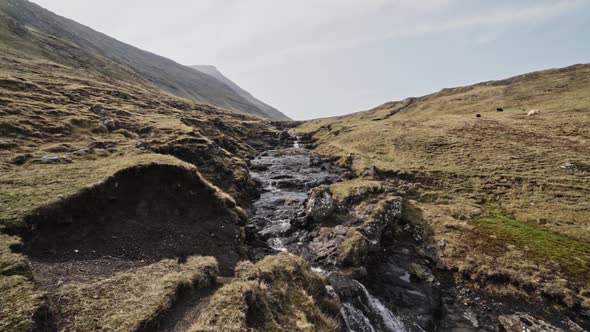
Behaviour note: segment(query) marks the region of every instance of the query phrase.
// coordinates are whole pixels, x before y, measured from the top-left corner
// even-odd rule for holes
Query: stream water
[[[267,245],[266,250],[261,245],[260,256],[276,251],[299,253],[309,248],[304,248],[309,243],[304,236],[297,236],[298,228],[294,225],[305,216],[304,203],[310,189],[323,184],[333,183],[340,178],[338,171],[331,163],[314,155],[308,147],[310,143],[293,136],[281,147],[264,152],[252,161],[251,175],[262,189],[260,197],[254,204],[250,218],[252,222],[250,231],[260,241],[265,241]],[[368,291],[366,287],[359,282],[353,279],[345,281],[357,291],[354,296],[342,300],[343,305],[341,311],[345,331],[367,332],[378,331],[397,332],[406,330],[402,322],[376,297]],[[333,266],[328,273],[322,265],[315,262],[314,271],[327,275],[335,272]]]

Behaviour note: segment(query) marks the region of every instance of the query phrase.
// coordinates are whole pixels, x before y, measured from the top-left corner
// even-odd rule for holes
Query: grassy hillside
[[[100,74],[109,75],[115,74],[115,78],[134,83],[140,82],[150,84],[177,96],[189,98],[195,101],[233,110],[237,110],[265,117],[269,116],[284,120],[285,116],[278,112],[270,114],[236,92],[226,84],[210,76],[194,70],[168,59],[128,45],[73,21],[54,14],[26,0],[0,0],[1,44],[3,48],[16,50],[20,49],[27,55],[32,49],[55,62],[68,65],[75,64],[83,68],[90,66]],[[101,58],[100,65],[96,62],[96,58]],[[119,73],[122,69],[126,73]]]
[[[358,177],[349,182],[337,184],[334,189],[341,197],[355,188],[372,187],[378,190],[395,192],[415,201],[430,228],[442,262],[495,293],[521,293],[525,295],[550,297],[574,306],[584,303],[587,311],[590,304],[590,102],[590,65],[578,65],[570,67],[527,74],[508,79],[443,90],[427,96],[386,103],[369,111],[339,117],[309,121],[296,131],[310,133],[318,140],[318,153],[339,157],[342,164],[351,168]],[[541,110],[539,115],[527,116],[528,110]],[[363,170],[373,167],[377,169],[362,176]]]
[[[246,159],[266,144],[265,139],[274,137],[274,131],[259,117],[198,104],[158,89],[127,67],[61,39],[25,28],[0,13],[0,159],[0,297],[3,303],[0,309],[0,329],[8,331],[78,327],[85,329],[95,322],[72,315],[82,303],[93,318],[103,315],[116,319],[112,324],[135,327],[149,323],[175,303],[182,293],[191,292],[190,281],[201,272],[190,262],[182,265],[166,259],[189,255],[210,255],[222,274],[229,274],[242,255],[241,229],[246,215],[235,203],[248,201],[254,193],[255,184],[249,177]],[[117,287],[126,287],[129,280],[128,288],[145,296],[137,314],[117,318],[112,312],[117,306],[103,306],[110,301],[119,301]],[[109,296],[93,293],[97,287],[112,290]]]

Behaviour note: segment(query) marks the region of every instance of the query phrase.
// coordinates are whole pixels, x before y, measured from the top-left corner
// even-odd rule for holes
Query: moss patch
[[[358,265],[362,264],[366,257],[369,251],[369,241],[364,235],[357,231],[353,231],[351,235],[345,240],[340,244],[340,252],[339,257],[343,264],[348,265]]]
[[[151,265],[115,275],[111,278],[90,283],[71,283],[62,287],[52,296],[52,300],[59,309],[58,325],[60,330],[75,331],[132,331],[145,326],[158,319],[159,315],[170,309],[181,289],[200,288],[210,286],[214,281],[217,274],[217,264],[214,258],[208,257],[189,257],[185,264],[179,264],[174,260],[164,260]]]
[[[577,279],[580,283],[590,282],[590,243],[577,240],[558,234],[536,225],[527,224],[501,214],[494,214],[494,215],[477,220],[475,224],[480,228],[495,235],[497,240],[501,242],[509,242],[524,248],[530,258],[542,263],[544,260],[549,259],[556,262],[569,274]]]

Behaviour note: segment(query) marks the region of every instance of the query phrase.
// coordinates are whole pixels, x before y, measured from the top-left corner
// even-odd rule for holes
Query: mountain
[[[154,85],[161,89],[178,96],[224,108],[276,119],[286,119],[284,115],[278,112],[268,113],[268,107],[261,107],[260,103],[255,103],[244,97],[222,82],[198,71],[193,70],[164,57],[131,46],[69,19],[57,15],[31,2],[24,0],[1,0],[0,5],[0,19],[2,23],[2,47],[21,50],[26,53],[32,50],[53,61],[70,65],[75,63],[81,67],[90,67],[101,74],[136,83],[140,81]]]
[[[270,118],[282,120],[291,120],[289,118],[274,108],[257,99],[248,92],[243,89],[220,72],[215,66],[209,65],[197,65],[191,67],[201,72],[211,76],[217,79],[225,84],[230,87],[234,91],[257,107]]]

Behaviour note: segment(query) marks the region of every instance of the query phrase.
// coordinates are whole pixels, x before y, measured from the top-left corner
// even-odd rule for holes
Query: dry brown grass
[[[193,288],[197,289],[210,286],[214,283],[217,275],[217,263],[213,257],[189,257],[185,264],[179,264],[174,260],[164,260],[154,264],[117,274],[110,278],[89,283],[72,283],[62,286],[51,298],[59,307],[58,328],[65,331],[132,331],[152,323],[171,307],[181,291],[187,291]]]
[[[108,179],[121,170],[152,164],[161,164],[181,167],[201,175],[209,182],[221,188],[214,193],[243,218],[243,212],[235,206],[234,198],[246,199],[254,185],[247,176],[247,165],[242,159],[256,152],[248,143],[261,144],[261,136],[274,134],[265,122],[256,117],[196,104],[161,91],[139,79],[119,66],[103,68],[98,73],[93,66],[103,64],[92,62],[80,67],[74,58],[69,64],[59,64],[48,59],[47,50],[23,48],[3,48],[0,55],[0,233],[26,233],[26,228],[23,219],[42,208],[58,203]],[[27,259],[13,250],[20,245],[17,238],[2,234],[0,238],[0,284],[13,286],[2,289],[2,300],[10,298],[15,305],[22,305],[22,309],[2,307],[12,312],[7,316],[9,326],[19,330],[23,321],[33,328],[35,323],[31,315],[42,306],[29,269]],[[47,164],[42,162],[43,157],[57,154],[65,163]]]
[[[249,194],[246,189],[255,186],[247,176],[247,164],[239,158],[251,155],[256,151],[244,141],[259,141],[261,135],[271,132],[265,122],[255,117],[218,109],[177,98],[149,86],[124,82],[98,76],[91,70],[82,70],[53,63],[43,59],[21,57],[18,52],[13,55],[7,49],[0,57],[0,166],[2,181],[0,196],[0,224],[14,224],[33,207],[57,196],[73,192],[108,175],[108,168],[118,168],[124,163],[130,166],[137,158],[153,159],[154,163],[162,159],[167,163],[180,161],[148,153],[154,152],[170,155],[195,165],[207,179],[236,198]],[[41,158],[55,154],[71,164],[41,164]]]
[[[38,326],[34,317],[46,308],[46,301],[43,293],[37,290],[32,282],[24,276],[18,275],[5,276],[3,274],[0,278],[0,297],[1,301],[0,310],[0,330],[5,331],[31,331]]]
[[[445,239],[444,262],[484,284],[493,284],[496,292],[505,285],[504,290],[537,290],[551,297],[558,297],[569,304],[587,301],[582,286],[588,282],[589,263],[585,249],[571,251],[569,257],[562,259],[561,251],[530,250],[543,245],[548,239],[568,248],[585,248],[590,240],[590,175],[584,165],[590,164],[590,65],[581,65],[524,75],[507,80],[445,90],[423,97],[385,104],[372,110],[339,117],[309,121],[295,130],[302,132],[312,132],[318,140],[318,153],[340,157],[343,163],[351,162],[352,169],[358,173],[365,168],[375,166],[386,174],[380,180],[382,190],[400,192],[395,186],[410,182],[416,185],[412,198],[417,198],[436,240]],[[494,227],[482,227],[481,220],[498,213],[510,223],[497,222]],[[360,182],[373,179],[362,179],[336,185],[336,193],[341,188],[344,196]],[[559,167],[566,161],[578,166],[576,172]],[[527,117],[526,110],[541,109],[541,116]],[[416,176],[400,181],[399,172]],[[575,273],[566,259],[576,262]],[[497,112],[496,107],[502,107],[505,112]],[[502,240],[491,241],[494,237]]]
[[[270,256],[255,264],[248,262],[241,263],[236,270],[237,279],[220,289],[213,297],[197,321],[192,327],[190,331],[336,331],[340,328],[335,318],[326,313],[321,309],[327,299],[324,283],[320,276],[310,271],[310,267],[303,258],[284,254]]]

